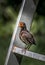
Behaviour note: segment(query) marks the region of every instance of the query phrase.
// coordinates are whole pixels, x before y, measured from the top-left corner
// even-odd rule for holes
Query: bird
[[[36,45],[34,37],[27,29],[26,24],[23,22],[19,22],[19,25],[18,25],[20,28],[19,37],[22,42],[26,44],[25,49],[30,50],[28,49],[32,46],[31,45],[35,44],[33,45]]]

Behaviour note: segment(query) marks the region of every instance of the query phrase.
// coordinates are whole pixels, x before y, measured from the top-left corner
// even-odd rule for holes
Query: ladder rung
[[[45,55],[39,54],[34,52],[28,51],[26,49],[26,53],[24,52],[22,52],[22,48],[21,48],[14,46],[12,51],[13,53],[17,53],[25,56],[33,58],[38,60],[45,61]]]

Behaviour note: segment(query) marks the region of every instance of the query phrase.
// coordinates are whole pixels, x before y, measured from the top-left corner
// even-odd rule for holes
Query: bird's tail
[[[35,39],[34,41],[33,39],[33,44],[36,45]]]
[[[35,45],[36,45],[36,43],[32,43]]]

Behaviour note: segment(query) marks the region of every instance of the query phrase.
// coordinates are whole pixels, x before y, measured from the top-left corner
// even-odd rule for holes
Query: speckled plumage
[[[20,31],[20,32],[19,36],[22,41],[26,44],[35,44],[35,41],[31,33],[30,34],[27,30],[24,30]]]
[[[29,32],[26,27],[25,23],[22,22],[23,26],[21,28],[21,32],[20,30],[19,36],[20,40],[26,44],[27,45],[32,45],[32,44],[36,45],[35,42],[33,35],[30,33]]]

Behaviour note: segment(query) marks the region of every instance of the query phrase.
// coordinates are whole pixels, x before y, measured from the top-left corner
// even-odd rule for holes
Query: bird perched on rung
[[[24,48],[29,49],[30,48],[32,44],[36,45],[35,42],[33,35],[30,33],[29,32],[26,27],[26,24],[23,22],[19,22],[19,26],[21,29],[19,35],[20,40],[26,44],[26,47]]]

